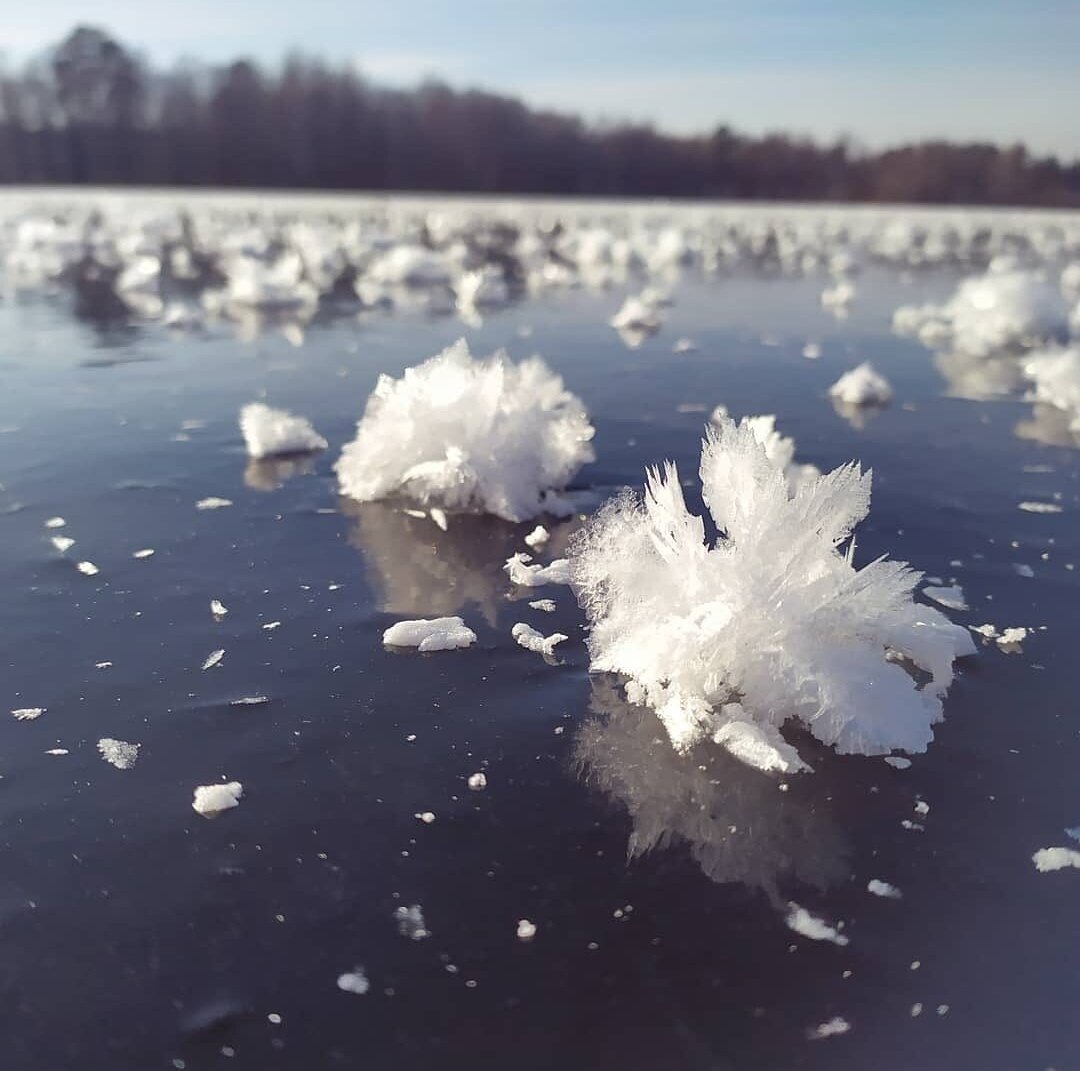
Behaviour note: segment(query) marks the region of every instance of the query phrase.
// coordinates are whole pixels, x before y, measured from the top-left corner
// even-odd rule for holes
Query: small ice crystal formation
[[[527,624],[519,622],[512,627],[512,635],[516,642],[524,648],[548,658],[554,657],[554,649],[556,645],[568,639],[567,635],[560,633],[554,633],[546,638],[538,631]]]
[[[481,772],[477,772],[470,775],[467,780],[468,788],[474,791],[481,791],[485,789],[487,785],[487,779],[485,773]]]
[[[533,922],[527,919],[522,919],[517,922],[516,934],[519,940],[526,942],[531,940],[536,935],[537,927]]]
[[[134,766],[138,756],[141,745],[111,738],[100,738],[97,747],[103,759],[110,764],[119,769],[126,770]]]
[[[76,541],[72,538],[65,536],[53,536],[50,540],[55,549],[62,553],[74,546]]]
[[[819,1040],[848,1033],[851,1027],[847,1020],[841,1017],[837,1016],[808,1031],[809,1040]]]
[[[403,647],[417,647],[420,652],[448,650],[468,647],[477,640],[476,634],[466,626],[461,618],[456,616],[438,618],[401,621],[388,628],[383,635],[383,645]]]
[[[504,569],[508,574],[512,583],[520,586],[535,587],[551,584],[569,584],[571,580],[570,563],[568,559],[556,559],[547,566],[531,564],[532,558],[526,554],[516,553],[505,562]]]
[[[430,932],[426,927],[421,905],[401,906],[395,910],[394,916],[397,921],[400,934],[413,940],[418,941],[431,936]]]
[[[34,707],[29,708],[19,708],[11,710],[12,716],[17,720],[24,721],[35,720],[45,713],[46,708]]]
[[[237,807],[243,794],[243,788],[240,782],[229,782],[195,787],[192,806],[196,812],[205,817],[212,818],[226,810]]]
[[[196,502],[196,509],[200,511],[212,510],[229,507],[233,505],[232,500],[216,496],[209,496]]]
[[[786,925],[795,932],[810,939],[820,941],[828,941],[840,946],[846,946],[850,940],[835,927],[821,919],[813,915],[804,908],[794,903],[789,903],[789,912],[785,918]]]
[[[219,600],[213,599],[210,604],[211,613],[215,617],[222,617],[229,612],[227,607]]]
[[[888,381],[875,370],[869,362],[865,362],[841,376],[829,389],[829,394],[839,402],[852,406],[875,405],[884,405],[892,399],[892,389]]]
[[[87,560],[77,562],[77,570],[84,575],[91,576],[97,575],[100,570],[95,564]]]
[[[1039,850],[1033,854],[1032,861],[1039,872],[1051,872],[1071,867],[1080,869],[1080,851],[1064,847],[1047,847]]]
[[[363,967],[357,966],[350,971],[341,974],[337,979],[337,987],[344,992],[359,995],[365,995],[369,990],[370,984]]]
[[[543,525],[537,525],[531,532],[524,537],[524,541],[530,548],[539,549],[543,547],[548,541],[550,537],[549,531]]]
[[[584,406],[538,356],[515,365],[502,351],[484,359],[473,358],[463,338],[427,362],[406,370],[401,379],[381,375],[358,425],[356,438],[345,447],[336,467],[342,493],[364,503],[400,493],[425,505],[484,511],[517,523],[544,513],[547,498],[563,490],[581,466],[594,458],[590,441],[594,433]]]
[[[1032,353],[1023,364],[1024,375],[1033,383],[1032,399],[1063,411],[1068,416],[1070,431],[1076,435],[1080,435],[1080,344],[1063,349],[1049,349]]]
[[[903,564],[880,559],[856,570],[851,532],[868,513],[871,476],[852,463],[806,481],[792,494],[782,468],[769,457],[750,425],[723,418],[707,431],[700,468],[704,500],[721,535],[712,545],[706,542],[704,520],[688,512],[675,465],[649,471],[644,498],[627,491],[610,501],[577,535],[571,558],[572,583],[590,622],[591,670],[627,676],[627,698],[655,710],[677,750],[684,751],[707,736],[717,739],[745,761],[770,769],[798,769],[803,765],[779,731],[789,717],[799,718],[819,740],[842,753],[885,754],[894,749],[924,752],[942,715],[942,700],[953,678],[953,659],[976,650],[970,635],[935,609],[913,602],[912,593],[921,576]],[[920,687],[897,658],[920,667],[930,678]]]
[[[555,612],[556,606],[554,600],[548,599],[533,600],[528,603],[529,607],[539,611],[548,613]]]
[[[312,452],[326,449],[328,442],[317,433],[308,420],[280,409],[275,409],[256,401],[241,408],[239,420],[241,430],[249,456],[256,459],[298,453]]]
[[[889,883],[876,878],[870,880],[867,886],[868,891],[872,894],[881,898],[894,899],[902,899],[902,893],[900,889]]]

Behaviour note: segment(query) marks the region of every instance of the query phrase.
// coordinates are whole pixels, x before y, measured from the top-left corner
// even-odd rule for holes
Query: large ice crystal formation
[[[409,370],[399,379],[381,375],[351,443],[346,446],[336,466],[342,493],[363,502],[401,494],[430,506],[484,511],[517,523],[545,512],[549,499],[561,507],[560,493],[583,464],[592,460],[592,429],[584,406],[538,356],[515,364],[502,352],[476,360],[462,339],[440,354]]]
[[[580,532],[571,554],[572,582],[590,621],[591,669],[625,675],[628,699],[655,709],[677,751],[710,736],[744,761],[765,769],[792,770],[805,766],[779,732],[787,719],[799,718],[817,739],[843,753],[886,754],[894,749],[924,752],[942,715],[942,699],[952,681],[954,658],[975,652],[971,635],[933,608],[915,603],[911,596],[921,576],[903,564],[881,558],[857,570],[851,532],[869,511],[871,476],[853,462],[790,487],[779,459],[771,459],[750,421],[721,418],[706,433],[700,468],[704,499],[720,535],[709,545],[703,519],[688,512],[675,465],[649,471],[644,498],[627,491],[610,501]],[[921,687],[904,664],[921,669],[929,679]]]

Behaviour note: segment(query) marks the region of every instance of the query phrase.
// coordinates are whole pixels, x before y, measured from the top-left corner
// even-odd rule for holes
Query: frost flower
[[[879,559],[856,570],[852,531],[869,510],[871,476],[853,462],[791,488],[777,459],[771,459],[750,423],[721,417],[706,434],[700,469],[704,500],[720,534],[710,545],[703,519],[688,512],[675,465],[649,471],[644,498],[627,491],[609,502],[578,536],[571,555],[572,582],[589,619],[591,670],[624,674],[628,699],[655,709],[678,751],[710,736],[751,766],[784,771],[806,766],[778,730],[790,718],[800,719],[817,739],[843,753],[886,754],[893,749],[924,752],[942,715],[942,699],[953,678],[953,659],[975,652],[970,635],[934,609],[914,602],[911,595],[921,576],[902,563]],[[904,665],[918,667],[930,678],[920,687]]]

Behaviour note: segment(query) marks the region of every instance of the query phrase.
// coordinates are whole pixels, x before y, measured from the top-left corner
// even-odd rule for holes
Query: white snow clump
[[[468,647],[476,641],[476,634],[464,624],[462,618],[455,616],[430,619],[409,620],[398,622],[383,632],[383,645],[405,647],[417,647],[420,652],[448,650]]]
[[[869,511],[871,475],[854,463],[809,479],[792,494],[781,466],[769,458],[749,422],[723,418],[707,431],[700,468],[704,500],[721,535],[712,545],[706,542],[704,520],[688,512],[675,465],[649,470],[644,498],[626,491],[609,502],[576,537],[571,558],[572,583],[590,623],[591,670],[625,675],[628,700],[653,708],[680,752],[710,736],[744,761],[764,769],[800,769],[804,764],[779,732],[787,718],[799,718],[819,740],[843,753],[885,754],[894,749],[924,752],[942,715],[942,699],[953,678],[953,659],[976,650],[970,635],[937,610],[914,602],[911,595],[921,576],[902,563],[879,559],[856,570],[851,532]],[[931,678],[920,688],[897,658],[922,668]]]
[[[527,624],[519,622],[512,627],[512,635],[516,642],[524,648],[548,658],[554,657],[554,649],[556,645],[568,639],[567,635],[557,632],[547,637]]]
[[[829,941],[839,946],[846,946],[850,940],[835,927],[821,919],[813,915],[804,908],[792,902],[789,906],[789,912],[785,918],[786,925],[795,932],[810,939]]]
[[[1051,872],[1071,867],[1080,868],[1080,851],[1064,847],[1050,847],[1041,849],[1033,854],[1032,860],[1038,872]]]
[[[873,405],[884,405],[892,399],[892,388],[886,379],[875,370],[869,362],[865,362],[841,376],[829,389],[829,394],[839,402],[852,406]]]
[[[133,767],[138,758],[141,745],[112,738],[101,738],[96,745],[103,759],[118,769],[125,770]]]
[[[1065,412],[1070,419],[1070,430],[1080,436],[1080,344],[1066,348],[1044,350],[1031,354],[1023,364],[1024,375],[1033,383],[1032,400],[1045,403]]]
[[[195,788],[192,806],[194,810],[204,817],[212,818],[226,810],[237,807],[243,794],[243,788],[240,782],[233,781],[226,783],[217,783],[205,786],[199,786]]]
[[[310,452],[326,449],[328,442],[317,433],[307,419],[293,415],[284,410],[272,408],[260,402],[254,402],[243,407],[240,412],[239,422],[249,456],[256,459],[288,454]]]
[[[473,358],[463,338],[430,360],[407,370],[399,380],[382,374],[370,396],[355,439],[345,447],[336,467],[342,493],[363,502],[400,494],[427,505],[485,511],[516,523],[539,515],[585,463],[593,460],[592,429],[584,406],[538,356],[514,365],[502,351],[483,359]]]
[[[570,559],[555,559],[549,565],[529,564],[532,560],[531,555],[516,553],[506,560],[504,567],[512,583],[520,586],[535,587],[551,584],[569,584],[571,580]]]

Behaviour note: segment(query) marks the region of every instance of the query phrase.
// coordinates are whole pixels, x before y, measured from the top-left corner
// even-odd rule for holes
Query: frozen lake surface
[[[361,1068],[678,1069],[1041,1069],[1080,1067],[1075,980],[1080,954],[1080,871],[1040,872],[1031,856],[1046,847],[1080,848],[1079,733],[1080,464],[1067,410],[1031,402],[1009,355],[940,353],[891,329],[897,307],[944,302],[995,255],[1015,256],[1056,279],[1080,248],[1076,217],[897,213],[905,219],[961,220],[960,253],[887,256],[864,236],[866,212],[723,208],[741,250],[716,260],[692,242],[661,265],[608,254],[600,274],[562,254],[574,278],[542,286],[484,237],[510,291],[480,309],[460,297],[494,278],[410,283],[415,302],[362,292],[378,272],[368,258],[356,279],[334,266],[275,281],[297,300],[205,302],[205,279],[184,290],[188,318],[162,323],[169,295],[114,279],[147,252],[123,240],[72,250],[58,237],[18,238],[19,223],[87,212],[77,195],[0,200],[7,271],[0,309],[0,652],[6,703],[0,727],[0,923],[6,1071]],[[568,587],[514,588],[502,567],[535,525],[451,512],[445,528],[394,503],[342,499],[333,467],[380,373],[399,374],[465,336],[474,353],[540,354],[590,410],[597,458],[573,482],[606,497],[666,458],[693,477],[708,413],[773,414],[802,462],[827,470],[854,458],[874,470],[873,509],[858,531],[857,562],[888,554],[961,591],[968,610],[945,610],[960,625],[1028,628],[1022,645],[978,639],[978,655],[962,660],[930,750],[898,769],[880,757],[838,756],[799,731],[792,734],[814,774],[763,775],[713,747],[677,755],[652,711],[628,704],[616,679],[589,674],[582,615]],[[227,205],[232,235],[246,219],[249,260],[278,264],[281,220],[383,218],[383,201],[191,198],[195,223]],[[303,459],[249,461],[236,419],[241,406],[260,399],[309,418],[330,449]],[[385,649],[381,634],[397,620],[459,615],[478,638],[469,649],[429,654]],[[384,230],[438,251],[452,241],[438,231],[463,205],[401,201]],[[866,360],[892,385],[890,405],[860,410],[829,399],[830,385]],[[658,326],[624,337],[608,321],[647,283],[671,291]],[[240,782],[238,804],[209,820],[191,808],[195,787]],[[568,636],[548,662],[511,637],[517,621]],[[562,217],[569,234],[589,207],[548,202],[528,209],[547,235]],[[799,256],[776,258],[767,231],[795,218]],[[544,561],[559,557],[578,521],[549,519]],[[696,235],[707,212],[638,207]],[[790,904],[827,923],[832,937],[813,940]],[[214,288],[252,280],[217,263]],[[615,229],[632,214],[610,204],[600,214]],[[821,299],[847,279],[855,296]],[[448,284],[454,308],[430,298]]]

